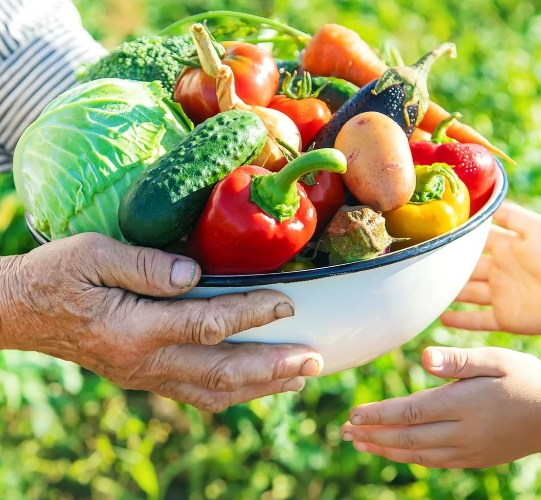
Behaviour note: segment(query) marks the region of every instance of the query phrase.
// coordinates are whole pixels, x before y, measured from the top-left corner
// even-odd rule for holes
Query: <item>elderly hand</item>
[[[152,391],[160,395],[191,404],[202,410],[218,412],[232,405],[275,393],[302,390],[305,376],[317,376],[323,365],[322,357],[309,348],[296,345],[228,344],[221,341],[235,333],[294,315],[294,306],[287,296],[271,290],[219,296],[211,299],[155,300],[146,297],[172,298],[189,291],[198,281],[200,274],[199,266],[190,259],[156,250],[129,246],[97,234],[84,234],[48,244],[25,255],[0,259],[0,348],[37,351],[74,362],[110,380],[123,388]]]
[[[384,457],[396,462],[418,464],[426,467],[443,468],[482,468],[509,462],[541,451],[541,361],[533,356],[505,349],[493,348],[461,349],[439,348],[427,348],[423,355],[423,364],[430,373],[439,377],[461,379],[441,387],[422,391],[409,396],[359,406],[350,412],[350,422],[343,425],[341,432],[344,440],[351,441],[357,450]]]

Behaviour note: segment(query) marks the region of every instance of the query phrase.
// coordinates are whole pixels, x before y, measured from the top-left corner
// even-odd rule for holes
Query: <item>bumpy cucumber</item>
[[[119,224],[124,237],[131,243],[143,246],[158,248],[165,248],[179,241],[190,229],[201,213],[216,183],[236,168],[248,164],[259,155],[266,141],[267,134],[265,126],[259,117],[250,112],[235,110],[214,116],[198,126],[191,132],[176,146],[150,166],[130,185],[121,202],[119,209]]]

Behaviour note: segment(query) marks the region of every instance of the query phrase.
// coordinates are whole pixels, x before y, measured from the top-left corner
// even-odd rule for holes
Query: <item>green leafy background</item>
[[[541,354],[540,341],[501,334],[485,335],[451,332],[436,323],[412,342],[369,365],[321,380],[310,381],[301,395],[271,397],[234,408],[215,416],[143,393],[122,391],[104,380],[73,365],[34,353],[5,352],[0,354],[0,498],[12,500],[153,500],[202,499],[283,500],[418,499],[529,500],[541,497],[541,456],[532,456],[514,463],[480,471],[448,471],[396,464],[353,451],[350,445],[340,442],[339,427],[354,404],[409,394],[442,383],[424,372],[419,362],[422,348],[428,345],[482,346],[495,345]],[[371,2],[356,0],[267,0],[256,2],[249,0],[77,0],[86,28],[109,48],[125,39],[158,30],[181,17],[211,9],[224,8],[277,16],[310,33],[326,22],[338,22],[355,29],[376,49],[389,40],[410,63],[442,41],[453,41],[458,45],[459,59],[438,61],[430,80],[431,95],[448,109],[461,111],[466,120],[518,160],[520,166],[509,169],[512,185],[510,197],[541,212],[541,4],[537,1],[504,0],[380,0]],[[9,175],[0,177],[0,250],[3,255],[26,252],[34,246],[23,224],[23,213]]]

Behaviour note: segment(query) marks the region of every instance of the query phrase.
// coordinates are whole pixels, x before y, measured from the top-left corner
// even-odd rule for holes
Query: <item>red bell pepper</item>
[[[455,119],[461,117],[460,113],[455,113],[440,124],[435,130],[430,141],[415,142],[409,143],[415,165],[431,165],[437,163],[443,163],[453,166],[456,173],[468,189],[470,196],[470,217],[479,211],[485,204],[492,194],[497,174],[497,165],[494,157],[490,151],[484,147],[477,144],[460,143],[448,137],[446,131]]]
[[[189,237],[187,246],[188,254],[197,260],[205,274],[255,274],[276,271],[293,258],[310,240],[315,232],[317,220],[316,212],[303,187],[297,182],[300,177],[312,171],[324,170],[340,173],[346,172],[347,160],[340,151],[332,149],[322,149],[307,153],[293,160],[278,173],[273,173],[261,167],[247,166],[238,168],[219,182],[214,189],[208,203],[199,220]]]

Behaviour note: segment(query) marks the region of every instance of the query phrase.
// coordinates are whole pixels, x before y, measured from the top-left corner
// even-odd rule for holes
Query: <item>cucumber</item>
[[[330,77],[324,77],[314,76],[312,79],[313,90],[316,91],[320,89],[324,84],[328,83],[321,91],[318,96],[318,98],[326,103],[329,107],[332,113],[336,112],[354,95],[359,91],[359,87],[352,83],[338,78]]]
[[[281,89],[282,83],[285,77],[287,71],[292,75],[294,71],[300,71],[300,60],[284,60],[275,58],[276,63],[279,71],[280,77],[279,89]]]
[[[177,242],[186,235],[203,210],[215,184],[237,167],[248,164],[258,156],[266,142],[267,134],[265,126],[258,116],[246,111],[232,110],[215,116],[200,124],[172,149],[145,170],[130,186],[121,200],[119,211],[119,224],[123,235],[130,243],[143,246],[163,249]]]

